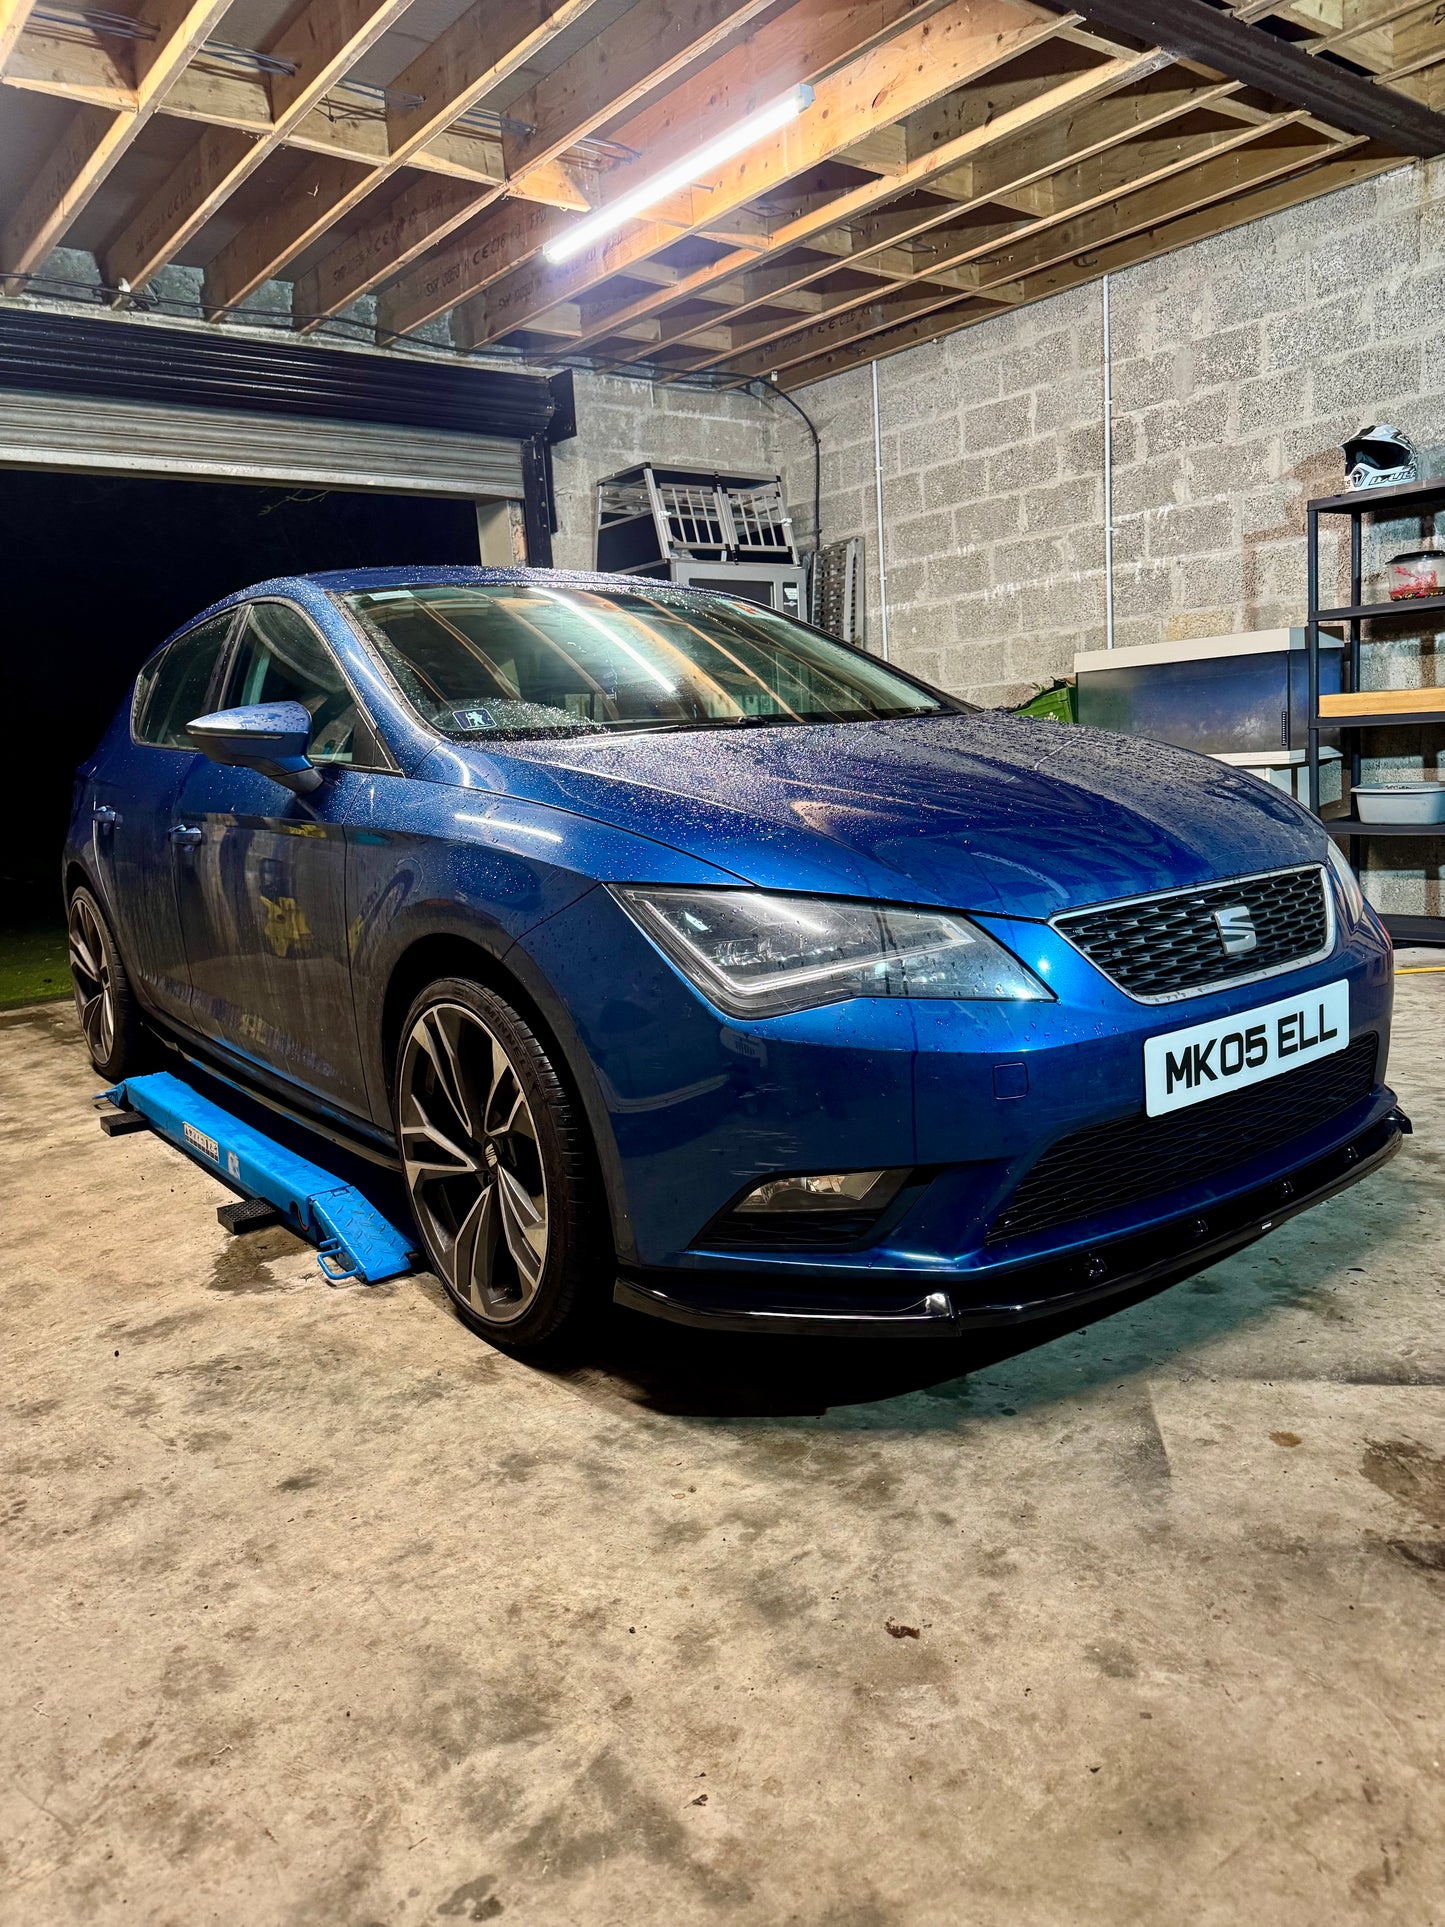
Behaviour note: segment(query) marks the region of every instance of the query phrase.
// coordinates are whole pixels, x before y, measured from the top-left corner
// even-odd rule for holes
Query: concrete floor
[[[458,1922],[1029,1923],[1445,1923],[1445,1198],[1445,974],[1402,978],[1393,1075],[1418,1133],[1389,1169],[1201,1278],[1053,1341],[865,1353],[685,1337],[621,1320],[589,1363],[548,1375],[494,1354],[451,1318],[433,1280],[328,1290],[307,1250],[282,1231],[231,1241],[215,1224],[216,1183],[149,1135],[104,1140],[87,1103],[94,1086],[67,1007],[1,1018],[4,1418],[0,1434],[0,1919],[20,1924],[257,1922],[352,1927]]]

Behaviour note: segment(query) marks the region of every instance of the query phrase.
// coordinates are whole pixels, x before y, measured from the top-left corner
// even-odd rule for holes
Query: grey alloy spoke
[[[77,1005],[83,1032],[94,1057],[109,1058],[114,1038],[114,1019],[110,978],[103,935],[93,913],[85,903],[78,902],[72,908],[68,934],[71,967],[76,979]]]
[[[88,945],[83,938],[72,932],[71,943],[71,955],[72,965],[78,968],[79,972],[98,986],[100,981],[100,975]]]
[[[99,989],[102,983],[102,969],[94,954],[97,947],[96,934],[86,906],[78,902],[72,908],[69,934],[71,963]]]
[[[535,1125],[520,1084],[515,1084],[515,1100],[506,1118],[498,1124],[488,1125],[486,1135],[492,1139],[503,1139],[514,1134],[536,1141]]]
[[[453,1014],[454,1007],[439,1007],[425,1014],[413,1035],[419,1047],[424,1051],[432,1065],[443,1093],[467,1134],[476,1137],[476,1130],[454,1041],[447,1031],[446,1017]]]
[[[467,1175],[477,1170],[476,1160],[470,1152],[459,1146],[433,1123],[427,1115],[413,1089],[408,1094],[413,1117],[402,1121],[403,1152],[408,1170],[421,1175],[450,1177]],[[440,1149],[446,1157],[417,1157],[408,1146],[417,1139]]]
[[[479,1313],[486,1316],[497,1235],[494,1190],[489,1186],[481,1189],[458,1229],[450,1255],[453,1288]]]
[[[458,1004],[445,1004],[426,1009],[413,1027],[403,1059],[398,1110],[403,1162],[411,1198],[450,1291],[464,1305],[491,1323],[512,1323],[524,1313],[540,1289],[549,1247],[548,1203],[536,1124],[516,1070],[501,1042],[482,1019]],[[538,1174],[536,1192],[518,1172]]]
[[[104,1000],[102,993],[96,993],[82,1001],[81,1016],[82,1028],[88,1042],[97,1045]],[[97,1054],[104,1055],[102,1050]]]
[[[498,1170],[495,1188],[507,1244],[525,1287],[534,1287],[539,1280],[546,1249],[547,1229],[545,1217],[517,1179],[503,1167]]]

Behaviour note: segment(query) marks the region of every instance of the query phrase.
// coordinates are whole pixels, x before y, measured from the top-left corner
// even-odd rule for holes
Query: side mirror
[[[190,743],[216,764],[254,769],[301,795],[318,789],[323,778],[308,760],[307,750],[312,724],[309,712],[299,702],[280,702],[239,707],[195,718],[185,726]]]

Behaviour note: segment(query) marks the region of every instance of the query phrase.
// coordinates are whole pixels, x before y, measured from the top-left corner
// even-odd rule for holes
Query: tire
[[[589,1138],[545,1047],[522,1015],[499,995],[465,978],[444,978],[429,985],[412,1003],[402,1027],[394,1080],[397,1138],[413,1213],[429,1260],[466,1325],[510,1353],[538,1355],[576,1337],[602,1302],[607,1216],[600,1206]]]
[[[89,888],[81,885],[71,896],[68,914],[70,965],[78,1016],[91,1062],[96,1072],[112,1084],[146,1069],[153,1053],[116,941],[99,901]]]

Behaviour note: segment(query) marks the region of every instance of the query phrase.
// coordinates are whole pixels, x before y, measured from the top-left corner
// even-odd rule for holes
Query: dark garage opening
[[[471,564],[479,555],[475,504],[461,499],[177,480],[0,470],[0,527],[4,532],[7,622],[0,658],[0,714],[4,715],[12,801],[9,832],[0,845],[0,941],[38,995],[65,988],[59,867],[75,767],[92,751],[142,661],[173,629],[222,596],[274,575],[362,566]],[[48,992],[39,979],[56,976]]]

